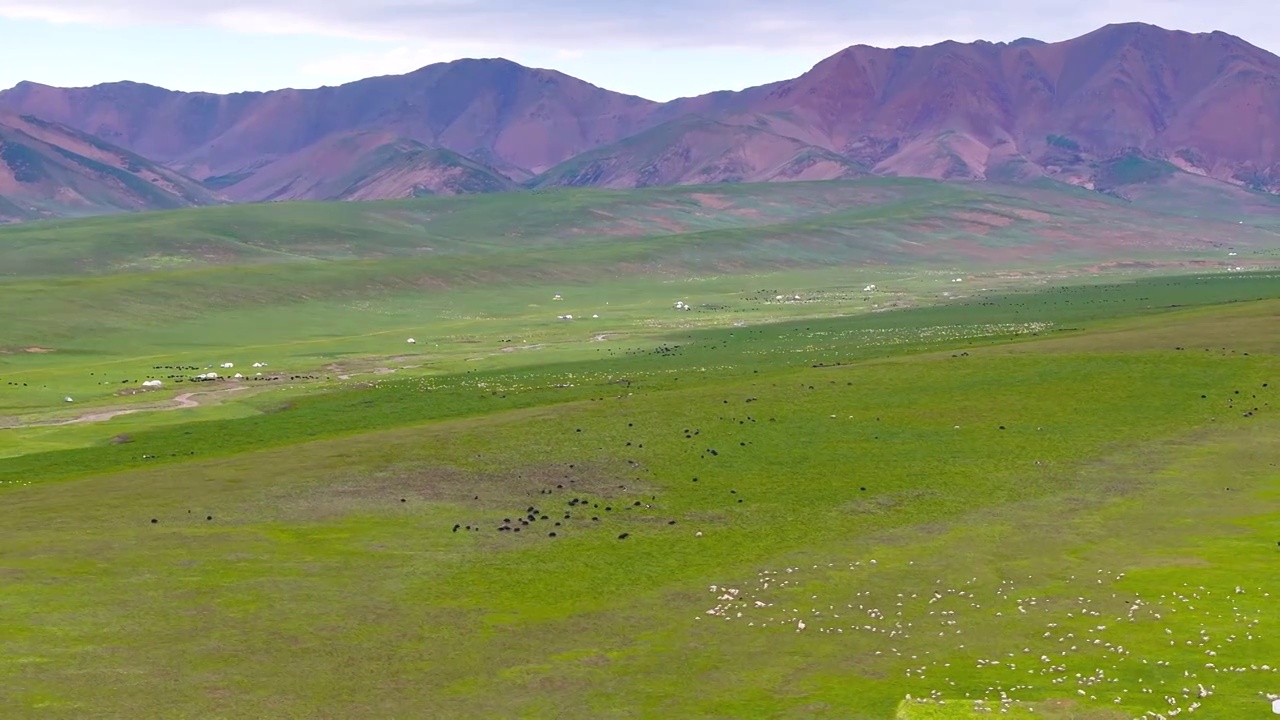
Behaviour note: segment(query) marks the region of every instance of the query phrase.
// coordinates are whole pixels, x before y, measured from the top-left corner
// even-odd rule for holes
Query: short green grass
[[[1089,277],[1077,265],[875,266],[648,271],[619,277],[540,278],[510,252],[512,278],[479,277],[413,293],[396,284],[394,266],[321,261],[197,271],[18,279],[0,286],[5,298],[28,297],[30,317],[9,319],[0,375],[0,513],[0,705],[6,718],[100,717],[967,718],[992,715],[1107,720],[1174,711],[1226,719],[1261,715],[1280,686],[1275,573],[1280,532],[1280,335],[1280,280],[1276,273],[1119,266]],[[284,380],[170,384],[156,393],[117,395],[159,365],[210,365],[265,363]],[[177,393],[222,392],[201,408],[160,411]],[[177,304],[184,277],[226,302]],[[49,425],[87,412],[138,409],[105,422]],[[276,300],[328,272],[333,284],[295,301]],[[138,303],[102,311],[99,287]],[[64,288],[60,297],[37,294],[41,282]]]
[[[291,414],[321,435],[324,403],[369,431],[390,411],[389,426],[431,419],[435,391],[398,381],[297,404],[257,420],[216,421],[142,433],[129,445],[92,448],[61,469],[54,454],[14,476],[0,519],[6,529],[5,694],[22,715],[300,716],[507,715],[538,717],[777,716],[891,717],[905,696],[999,704],[1001,689],[1027,708],[1067,700],[1080,712],[1163,710],[1195,682],[1212,688],[1201,713],[1232,718],[1259,706],[1277,677],[1256,669],[1278,654],[1261,598],[1275,553],[1277,425],[1270,413],[1276,370],[1275,305],[1237,305],[1104,323],[1098,331],[994,345],[953,339],[880,359],[827,341],[840,319],[809,327],[767,326],[718,372],[701,373],[676,354],[672,376],[622,387],[568,365],[581,384],[572,388],[497,386],[488,377],[453,395],[455,419],[271,449],[306,437],[286,431]],[[120,453],[189,449],[210,458],[100,475],[130,464]],[[528,505],[548,515],[518,535],[495,530]],[[1124,660],[1105,646],[1067,651],[1065,632],[1126,647]],[[1243,332],[1236,346],[1204,348],[1228,320]],[[1133,623],[1120,613],[1136,598],[1147,604]],[[724,334],[697,365],[732,347]],[[740,590],[734,601],[720,601],[710,586]],[[552,379],[554,369],[527,370],[527,381]],[[1116,683],[1081,684],[1099,669]],[[1204,597],[1185,613],[1176,595]],[[658,371],[667,355],[634,362]],[[882,619],[851,612],[872,602]],[[924,594],[940,589],[945,601],[929,606]],[[1222,669],[1203,667],[1210,648]],[[481,530],[451,532],[454,522]]]

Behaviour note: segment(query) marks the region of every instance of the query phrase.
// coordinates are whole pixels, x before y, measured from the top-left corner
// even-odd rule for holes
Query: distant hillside
[[[213,193],[193,180],[85,133],[31,117],[0,114],[0,223],[53,217],[91,215],[125,211],[173,209],[218,203]]]
[[[357,200],[392,199],[432,195],[472,194],[516,190],[520,185],[496,170],[445,149],[435,148],[382,131],[364,131],[336,135],[266,165],[242,180],[233,177],[220,179],[219,184],[225,196],[238,201],[287,200]]]
[[[618,188],[739,182],[763,182],[789,180],[824,180],[849,178],[865,175],[866,171],[836,153],[752,126],[731,125],[696,116],[686,116],[640,133],[613,144],[584,153],[548,171],[534,181],[535,186],[588,186]]]

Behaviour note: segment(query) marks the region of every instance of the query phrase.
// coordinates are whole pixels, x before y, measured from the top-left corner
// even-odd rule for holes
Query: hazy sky
[[[755,0],[107,0],[0,0],[0,89],[24,79],[68,87],[128,79],[175,89],[225,92],[339,84],[366,76],[407,72],[427,64],[465,57],[504,57],[529,66],[554,68],[607,88],[659,100],[723,89],[736,89],[796,76],[840,48],[859,43],[884,47],[928,44],[946,39],[1008,41],[1027,36],[1052,41],[1074,37],[1111,22],[1141,21],[1191,31],[1223,30],[1280,53],[1280,17],[1273,0]]]

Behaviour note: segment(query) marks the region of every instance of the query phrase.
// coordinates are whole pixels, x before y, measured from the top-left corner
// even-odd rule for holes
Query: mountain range
[[[1121,195],[1127,187],[1184,172],[1258,191],[1280,192],[1280,57],[1223,32],[1193,34],[1130,22],[1108,26],[1069,41],[957,42],[885,50],[858,44],[835,54],[795,79],[661,103],[610,91],[555,71],[525,67],[503,59],[470,59],[437,64],[403,75],[370,78],[335,87],[226,94],[178,92],[129,81],[66,89],[25,82],[0,93],[0,218],[10,219],[219,203],[282,200],[355,200],[571,186],[626,188],[659,185],[830,179],[875,175],[1017,182],[1046,178]]]

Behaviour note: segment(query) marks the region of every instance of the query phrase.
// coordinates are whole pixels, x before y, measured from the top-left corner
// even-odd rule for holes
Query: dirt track
[[[26,427],[52,427],[94,422],[103,422],[119,416],[143,412],[153,412],[195,408],[203,404],[196,398],[220,396],[248,389],[245,385],[212,391],[182,393],[176,396],[163,405],[154,405],[112,410],[102,410],[88,413],[66,420],[36,422],[7,426],[11,428]]]

